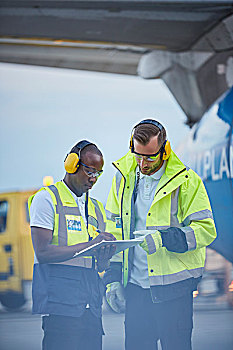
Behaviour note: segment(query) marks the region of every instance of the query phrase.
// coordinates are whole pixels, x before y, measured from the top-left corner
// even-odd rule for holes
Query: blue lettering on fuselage
[[[233,178],[233,146],[232,144],[228,150],[227,144],[219,146],[212,149],[210,149],[198,154],[192,155],[191,168],[199,174],[203,180],[210,180],[215,181],[223,179],[224,177],[229,178]]]

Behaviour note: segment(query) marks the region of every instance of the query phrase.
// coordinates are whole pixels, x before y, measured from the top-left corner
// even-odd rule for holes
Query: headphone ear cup
[[[67,173],[71,173],[71,174],[76,172],[79,166],[79,158],[77,154],[75,153],[71,153],[69,154],[68,154],[65,160],[64,165],[65,169]]]
[[[130,144],[129,149],[130,147],[131,152],[133,152],[133,135],[132,135],[130,140]]]
[[[167,139],[166,142],[164,146],[164,150],[162,159],[165,160],[166,160],[170,157],[171,151],[171,146],[169,141]]]

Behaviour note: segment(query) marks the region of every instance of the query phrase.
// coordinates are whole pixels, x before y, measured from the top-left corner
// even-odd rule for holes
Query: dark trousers
[[[94,316],[88,308],[85,312],[81,317],[72,317],[53,315],[47,316],[43,316],[42,321],[42,327],[44,331],[44,336],[42,344],[42,349],[45,350],[102,350],[102,334],[103,336],[102,320]]]
[[[179,298],[159,303],[153,303],[149,289],[144,289],[136,285],[129,283],[126,289],[126,302],[125,325],[125,350],[158,350],[157,343],[159,338],[163,350],[192,350],[191,341],[193,322],[193,297],[191,292]]]

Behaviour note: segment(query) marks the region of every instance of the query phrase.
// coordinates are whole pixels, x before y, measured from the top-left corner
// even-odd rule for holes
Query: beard
[[[155,164],[154,164],[149,167],[144,167],[143,169],[139,166],[141,173],[145,175],[149,176],[153,174],[160,169],[163,163],[163,162],[161,159],[160,161]]]

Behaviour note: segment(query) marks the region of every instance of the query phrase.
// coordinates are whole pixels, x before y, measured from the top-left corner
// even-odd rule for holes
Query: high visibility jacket
[[[98,317],[101,313],[102,295],[104,289],[99,280],[98,274],[92,257],[78,257],[57,263],[39,264],[36,260],[34,265],[33,286],[33,313],[46,313],[78,317],[82,313],[86,304],[90,304],[92,310]],[[74,198],[64,183],[60,181],[51,186],[42,188],[50,193],[53,203],[55,213],[53,235],[51,244],[59,246],[69,246],[88,241],[97,236],[100,231],[105,231],[106,221],[106,215],[102,203],[90,197],[86,203],[86,215],[88,226],[88,230],[85,224],[77,204]],[[29,197],[29,212],[32,201],[35,195]]]
[[[157,186],[153,201],[146,217],[146,229],[151,230],[162,230],[172,227],[176,227],[182,230],[186,239],[188,250],[183,253],[176,253],[168,250],[164,247],[160,248],[155,254],[147,255],[149,280],[152,291],[153,300],[166,298],[170,299],[181,294],[186,290],[195,290],[198,282],[202,276],[205,262],[206,248],[216,237],[216,231],[210,204],[207,194],[202,181],[198,175],[192,170],[185,166],[172,151],[167,163],[165,171]],[[112,186],[108,198],[106,206],[107,224],[106,230],[114,234],[117,239],[129,239],[133,238],[134,225],[135,219],[134,201],[135,183],[135,175],[137,164],[134,156],[130,151],[123,157],[112,164],[118,169],[113,179]],[[122,255],[123,269],[123,281],[125,287],[129,279],[131,266],[130,263],[133,257],[133,248],[124,251]]]

